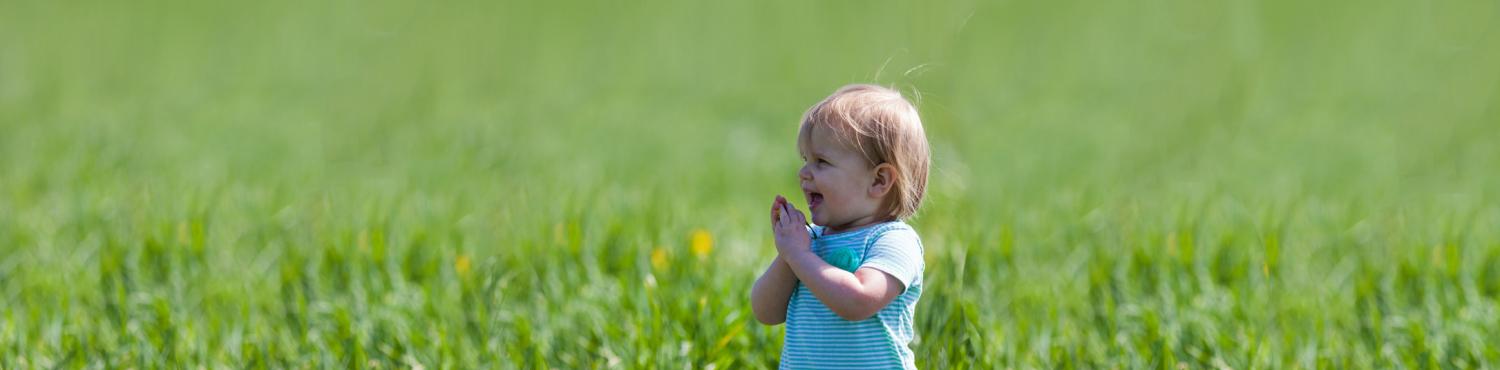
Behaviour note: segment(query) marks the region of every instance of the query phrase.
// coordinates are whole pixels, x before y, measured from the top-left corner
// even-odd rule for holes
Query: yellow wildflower
[[[656,247],[651,254],[650,261],[653,268],[660,270],[667,268],[669,264],[668,255],[667,251],[661,247]]]
[[[454,268],[457,273],[463,276],[467,276],[470,271],[471,265],[471,261],[469,256],[465,255],[461,255],[456,258],[454,264]]]
[[[711,234],[706,230],[700,228],[693,231],[690,238],[690,244],[691,252],[700,259],[704,259],[713,249],[713,239]]]

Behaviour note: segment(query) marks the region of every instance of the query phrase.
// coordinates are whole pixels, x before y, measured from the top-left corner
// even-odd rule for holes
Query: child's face
[[[812,222],[829,228],[833,231],[841,231],[875,222],[883,192],[871,191],[875,181],[875,169],[857,152],[834,137],[830,129],[817,125],[813,125],[806,152],[802,153],[804,164],[798,173],[802,189],[808,203]]]

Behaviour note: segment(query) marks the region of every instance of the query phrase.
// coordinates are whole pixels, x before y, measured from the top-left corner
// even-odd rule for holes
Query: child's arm
[[[798,281],[788,265],[778,256],[772,262],[766,271],[753,285],[751,295],[752,311],[758,321],[767,325],[776,325],[785,322],[788,303]],[[787,202],[783,197],[778,196],[772,204],[770,215],[774,233],[780,220]]]
[[[788,303],[798,281],[791,269],[780,257],[774,259],[766,271],[755,283],[752,289],[751,296],[752,310],[756,319],[760,322],[767,325],[777,325],[785,322]]]
[[[867,319],[893,301],[904,291],[905,287],[900,280],[883,271],[867,267],[860,268],[853,273],[840,269],[827,263],[811,251],[811,242],[805,228],[805,216],[787,203],[775,223],[777,248],[781,258],[794,274],[813,294],[836,314],[845,320],[856,321]]]
[[[904,291],[904,287],[899,280],[885,272],[867,267],[858,268],[854,274],[829,264],[810,251],[782,257],[793,272],[813,294],[836,314],[845,320],[856,321],[867,319],[893,301]]]

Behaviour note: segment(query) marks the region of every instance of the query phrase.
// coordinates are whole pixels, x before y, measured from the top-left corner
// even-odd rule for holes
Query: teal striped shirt
[[[911,227],[903,222],[892,221],[841,233],[825,235],[823,227],[814,225],[811,230],[813,236],[812,251],[831,264],[852,272],[862,267],[870,267],[887,273],[899,280],[906,288],[894,301],[877,312],[873,317],[859,321],[848,321],[838,316],[799,282],[788,302],[784,347],[781,354],[780,369],[915,369],[913,353],[908,346],[915,336],[913,325],[914,308],[922,292],[923,251],[919,237]]]

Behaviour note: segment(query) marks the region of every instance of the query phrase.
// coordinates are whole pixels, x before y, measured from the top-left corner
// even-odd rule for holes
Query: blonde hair
[[[871,167],[884,163],[892,164],[897,174],[893,180],[891,191],[882,205],[885,216],[895,219],[907,219],[915,214],[925,194],[930,158],[928,143],[916,107],[897,91],[886,87],[866,84],[851,84],[843,87],[812,107],[804,114],[799,131],[798,144],[799,150],[806,152],[814,125],[831,129],[835,136],[861,154]]]

